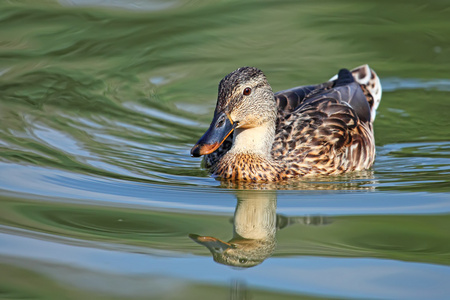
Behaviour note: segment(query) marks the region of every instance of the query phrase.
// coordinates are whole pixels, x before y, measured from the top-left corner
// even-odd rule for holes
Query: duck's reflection
[[[258,190],[242,190],[237,192],[237,205],[235,211],[233,222],[234,226],[233,234],[233,238],[227,242],[221,240],[214,237],[191,234],[188,236],[196,242],[207,247],[212,254],[215,261],[222,264],[239,267],[250,267],[255,266],[261,263],[272,254],[275,249],[276,243],[276,231],[290,225],[300,223],[310,225],[326,224],[329,221],[321,217],[297,217],[291,218],[276,214],[276,191]]]
[[[276,232],[276,191],[259,191],[245,190],[238,192],[237,196],[238,200],[234,216],[234,224],[233,237],[230,241],[226,242],[214,237],[202,236],[191,234],[190,238],[208,248],[212,254],[215,261],[227,265],[243,267],[251,267],[261,263],[272,254],[275,248],[276,242],[275,236]]]

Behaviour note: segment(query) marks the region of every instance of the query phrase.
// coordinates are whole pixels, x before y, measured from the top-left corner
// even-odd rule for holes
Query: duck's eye
[[[240,260],[239,258],[239,263],[243,264],[247,262],[249,260],[242,258]]]
[[[251,90],[252,91],[250,87],[246,87],[243,92],[243,95],[247,96],[251,94]]]

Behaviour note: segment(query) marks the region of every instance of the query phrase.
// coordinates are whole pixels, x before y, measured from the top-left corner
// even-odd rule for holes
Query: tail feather
[[[371,121],[375,120],[376,114],[376,110],[378,107],[381,100],[382,94],[382,87],[379,78],[375,72],[366,64],[353,69],[352,68],[351,72],[355,80],[361,87],[368,101],[370,107],[371,113]],[[335,80],[339,77],[336,75],[329,80]]]

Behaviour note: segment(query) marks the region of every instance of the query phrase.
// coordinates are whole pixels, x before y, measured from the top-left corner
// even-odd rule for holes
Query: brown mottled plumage
[[[224,179],[255,182],[277,181],[296,177],[337,174],[366,169],[372,165],[375,157],[375,145],[372,125],[381,96],[381,85],[376,73],[365,65],[350,71],[343,69],[329,81],[318,85],[298,87],[274,94],[264,74],[258,69],[251,67],[244,67],[236,70],[228,75],[220,82],[218,100],[210,128],[191,150],[193,156],[205,155],[205,163],[213,174]]]

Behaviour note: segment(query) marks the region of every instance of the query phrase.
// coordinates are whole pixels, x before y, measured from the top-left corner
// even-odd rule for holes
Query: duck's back
[[[363,65],[349,71],[343,69],[336,75],[331,78],[330,81],[316,85],[301,86],[275,93],[275,98],[277,102],[279,116],[289,114],[300,107],[307,100],[311,100],[317,96],[321,95],[322,97],[327,96],[333,98],[337,98],[350,103],[362,116],[368,119],[368,113],[372,122],[374,121],[376,114],[376,110],[381,100],[382,89],[379,79],[375,72],[367,65]],[[337,88],[347,86],[347,88]],[[363,93],[358,93],[361,89]],[[367,105],[369,109],[367,113]],[[351,83],[356,82],[356,84]]]
[[[275,94],[280,107],[280,117],[277,124],[275,141],[273,145],[272,155],[275,160],[284,163],[288,177],[308,175],[338,174],[350,171],[366,169],[372,165],[375,155],[375,149],[372,125],[379,100],[373,90],[378,89],[381,97],[381,87],[375,73],[366,65],[350,71],[344,69],[339,72],[338,76],[331,81],[317,86],[300,87]],[[374,79],[379,84],[374,87],[361,85],[358,81],[362,72],[376,77],[371,80],[364,78],[366,82],[371,83]]]

